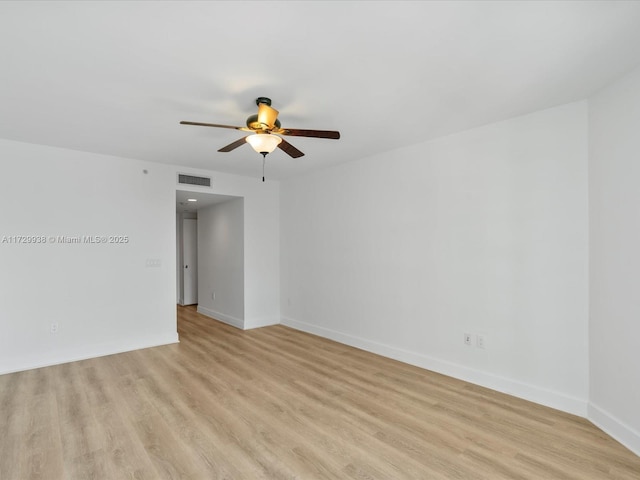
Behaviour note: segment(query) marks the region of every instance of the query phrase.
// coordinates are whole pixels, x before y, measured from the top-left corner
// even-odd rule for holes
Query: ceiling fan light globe
[[[278,146],[282,142],[282,138],[276,135],[268,134],[255,134],[253,135],[248,135],[246,138],[247,143],[249,143],[256,152],[264,154],[273,152]]]

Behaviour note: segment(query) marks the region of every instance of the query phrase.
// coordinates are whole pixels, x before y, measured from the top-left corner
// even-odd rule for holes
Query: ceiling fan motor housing
[[[252,130],[257,132],[261,131],[265,131],[265,125],[258,121],[260,117],[260,113],[252,115],[247,118],[246,124],[248,128]],[[259,97],[254,101],[259,108],[263,104],[269,107],[271,107],[272,102],[270,98],[266,97]],[[273,129],[280,129],[281,125],[277,117],[273,123]],[[277,115],[277,112],[274,113]]]
[[[259,131],[264,130],[264,126],[258,120],[258,114],[255,114],[248,117],[246,123],[247,127],[255,131]],[[281,129],[281,123],[277,118],[274,123],[275,129]]]

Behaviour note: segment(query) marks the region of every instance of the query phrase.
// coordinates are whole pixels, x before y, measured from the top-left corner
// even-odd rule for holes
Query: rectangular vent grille
[[[183,184],[203,186],[210,187],[211,185],[211,178],[207,177],[202,177],[183,174],[178,174],[178,183]]]

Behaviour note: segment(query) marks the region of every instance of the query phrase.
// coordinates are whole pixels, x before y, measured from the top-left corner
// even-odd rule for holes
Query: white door
[[[183,259],[182,263],[183,271],[183,305],[192,305],[198,303],[197,293],[198,289],[197,281],[198,277],[197,272],[197,219],[183,219]]]

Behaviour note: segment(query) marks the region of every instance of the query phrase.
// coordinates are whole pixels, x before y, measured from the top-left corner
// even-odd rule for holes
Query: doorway
[[[244,317],[243,250],[240,246],[244,244],[243,222],[243,198],[198,191],[176,190],[176,300],[178,305],[197,305],[199,312],[223,320],[228,316],[235,321]],[[231,209],[223,205],[233,201],[232,205],[241,204],[240,209]],[[239,225],[239,235],[232,235],[233,231],[238,232],[234,225]],[[230,268],[229,261],[233,262],[231,266],[239,268]]]
[[[198,253],[197,218],[183,218],[182,221],[182,281],[183,288],[182,295],[182,305],[196,305],[198,302]]]

